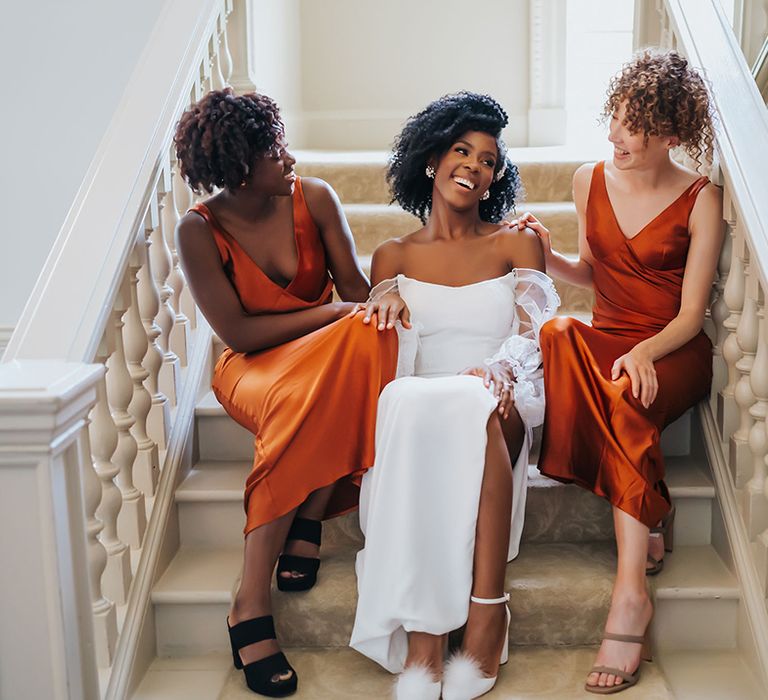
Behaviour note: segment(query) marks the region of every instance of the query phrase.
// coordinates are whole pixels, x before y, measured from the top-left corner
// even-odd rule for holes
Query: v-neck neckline
[[[211,220],[219,231],[235,245],[249,261],[267,281],[282,291],[288,291],[297,279],[301,268],[302,256],[302,247],[299,240],[299,228],[296,224],[296,202],[295,191],[291,198],[292,222],[294,243],[296,248],[297,262],[296,272],[285,287],[271,278],[251,256],[233,235],[226,230],[221,224],[219,220],[207,204],[200,203],[208,213]]]
[[[611,215],[618,231],[624,240],[628,243],[633,241],[644,232],[667,212],[685,196],[704,176],[701,176],[695,180],[679,194],[676,198],[660,211],[644,225],[633,235],[630,237],[626,235],[620,224],[608,190],[607,181],[605,174],[605,163],[603,163],[602,171],[603,187],[608,205],[610,209]]]

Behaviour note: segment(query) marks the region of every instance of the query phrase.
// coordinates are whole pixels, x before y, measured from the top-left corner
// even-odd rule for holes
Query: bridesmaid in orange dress
[[[548,272],[571,283],[594,288],[595,300],[591,327],[572,318],[554,318],[541,331],[547,409],[539,471],[554,479],[577,484],[611,501],[618,549],[618,569],[603,641],[585,687],[589,691],[604,694],[622,691],[637,683],[641,658],[648,658],[644,640],[653,612],[644,581],[646,574],[660,571],[665,544],[652,530],[670,541],[673,513],[664,480],[664,464],[659,443],[661,430],[708,394],[711,377],[711,343],[701,329],[723,235],[721,193],[709,180],[671,160],[670,149],[680,146],[696,161],[710,157],[713,137],[709,96],[701,78],[678,53],[645,51],[628,64],[610,85],[604,113],[610,120],[609,140],[615,148],[612,161],[584,165],[574,174],[573,187],[579,222],[579,258],[575,262],[552,250],[548,231],[529,213],[518,221],[534,229],[545,243]]]
[[[211,92],[182,115],[174,138],[182,173],[195,191],[220,192],[193,207],[177,224],[177,245],[193,298],[211,325],[228,347],[216,363],[213,381],[214,394],[233,418],[256,435],[254,464],[245,486],[246,523],[243,574],[227,620],[235,667],[243,668],[249,689],[267,696],[282,696],[295,692],[298,677],[277,645],[271,613],[271,576],[279,556],[277,584],[284,591],[306,590],[314,584],[319,566],[320,521],[356,508],[361,475],[373,464],[375,414],[379,392],[395,375],[398,339],[393,329],[363,324],[351,317],[371,291],[356,258],[353,240],[335,193],[325,182],[312,178],[301,180],[294,173],[295,160],[288,150],[278,109],[270,98],[254,93],[237,97],[230,89]],[[343,302],[332,302],[334,284]]]

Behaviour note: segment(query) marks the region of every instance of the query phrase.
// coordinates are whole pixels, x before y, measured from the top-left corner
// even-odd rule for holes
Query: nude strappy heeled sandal
[[[674,524],[676,509],[673,505],[666,517],[662,520],[661,525],[650,529],[650,535],[659,535],[663,538],[664,544],[664,552],[669,553],[673,552],[674,534]],[[646,576],[654,576],[658,574],[663,570],[664,564],[664,558],[658,560],[650,554],[647,554],[647,563],[652,565],[646,568]]]
[[[591,685],[586,682],[584,687],[586,691],[597,694],[612,694],[621,692],[637,684],[640,677],[640,667],[643,661],[652,661],[652,655],[647,635],[640,636],[616,634],[605,632],[602,639],[628,643],[641,644],[642,646],[640,663],[633,673],[628,672],[614,667],[602,666],[594,666],[589,673],[602,673],[614,675],[621,678],[623,682],[617,685],[605,686]]]

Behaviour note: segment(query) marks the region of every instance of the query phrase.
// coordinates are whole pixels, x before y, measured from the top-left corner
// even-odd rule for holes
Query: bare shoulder
[[[574,173],[572,181],[572,186],[574,201],[578,207],[583,209],[586,203],[588,196],[593,174],[596,164],[594,161],[589,163],[585,163],[578,167]]]
[[[301,182],[305,197],[318,200],[317,201],[333,199],[338,198],[332,187],[325,181],[319,178],[313,177],[302,177]]]
[[[210,229],[208,224],[200,215],[193,212],[188,212],[180,218],[176,225],[176,234],[177,240],[181,243],[189,243],[211,237]]]
[[[701,224],[719,223],[722,221],[723,209],[723,193],[721,188],[710,182],[701,189],[696,198],[691,214],[690,222],[693,228],[697,228]]]
[[[524,267],[544,270],[544,253],[541,241],[536,233],[531,229],[527,227],[520,231],[516,226],[510,227],[504,226],[497,233],[506,258],[512,267]]]
[[[403,254],[404,250],[407,246],[406,240],[407,236],[399,238],[392,238],[378,245],[373,254],[374,259],[382,261],[394,261],[399,259]]]
[[[405,250],[407,245],[402,238],[395,238],[384,242],[377,247],[372,257],[371,266],[371,280],[375,284],[385,279],[389,279],[393,278],[402,271]]]

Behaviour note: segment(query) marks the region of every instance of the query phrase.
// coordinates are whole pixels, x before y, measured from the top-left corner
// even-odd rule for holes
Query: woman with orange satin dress
[[[544,242],[548,272],[568,282],[594,288],[595,300],[591,327],[573,318],[555,318],[542,327],[541,336],[547,409],[539,469],[546,476],[587,488],[612,503],[618,551],[618,568],[604,638],[584,689],[601,695],[622,691],[638,683],[641,660],[650,658],[645,641],[653,610],[646,588],[646,573],[658,573],[666,545],[670,552],[673,512],[664,479],[664,464],[660,446],[660,431],[709,393],[712,366],[711,343],[701,329],[723,235],[721,192],[707,179],[673,161],[669,151],[679,145],[697,162],[710,157],[714,137],[709,96],[700,75],[678,53],[645,51],[634,58],[611,82],[603,115],[610,119],[609,140],[614,146],[613,160],[581,166],[574,175],[573,188],[579,223],[579,259],[574,261],[552,250],[548,230],[529,213],[520,218],[519,225],[532,227]]]
[[[174,139],[182,173],[194,191],[220,192],[192,207],[177,225],[177,246],[189,286],[202,313],[227,346],[215,366],[212,390],[231,417],[255,435],[255,460],[245,485],[246,522],[243,574],[227,620],[235,667],[243,669],[249,689],[274,698],[295,692],[298,676],[278,647],[271,610],[271,577],[277,561],[277,587],[285,591],[308,590],[316,581],[322,520],[356,508],[361,477],[373,461],[376,408],[380,390],[394,377],[397,360],[396,331],[352,318],[371,288],[357,261],[352,237],[334,191],[323,180],[296,177],[277,106],[270,98],[254,93],[238,96],[228,89],[209,93],[182,116]],[[332,302],[334,284],[343,302]]]

